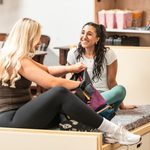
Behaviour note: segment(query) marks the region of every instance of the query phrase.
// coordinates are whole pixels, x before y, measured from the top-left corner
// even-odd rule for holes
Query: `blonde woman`
[[[138,135],[133,134],[103,118],[97,114],[83,103],[80,99],[71,93],[70,90],[77,88],[81,83],[78,81],[71,81],[66,79],[60,78],[60,76],[69,72],[79,72],[85,69],[85,66],[81,63],[69,66],[64,66],[48,67],[40,64],[34,61],[31,56],[34,56],[35,48],[39,42],[41,34],[41,28],[39,23],[31,19],[27,18],[23,18],[18,21],[13,27],[3,47],[0,51],[0,126],[3,127],[33,128],[44,129],[50,128],[59,124],[59,115],[62,113],[68,115],[73,119],[86,125],[97,129],[106,133],[107,141],[110,143],[118,142],[122,144],[134,144],[140,141],[141,137]],[[30,95],[30,85],[32,81],[35,82],[41,86],[48,89],[48,90],[33,100]]]

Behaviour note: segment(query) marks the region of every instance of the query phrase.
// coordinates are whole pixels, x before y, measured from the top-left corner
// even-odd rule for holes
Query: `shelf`
[[[142,30],[138,29],[140,30],[126,29],[106,29],[107,32],[111,32],[124,33],[131,33],[144,34],[150,34],[150,30]]]
[[[150,41],[149,43],[150,34],[150,30],[146,30],[146,25],[149,23],[150,19],[150,11],[149,7],[150,3],[150,0],[144,0],[144,2],[143,4],[143,0],[111,0],[111,2],[110,4],[110,0],[103,0],[97,1],[99,0],[94,0],[94,16],[95,22],[99,24],[100,23],[98,17],[99,17],[98,14],[99,11],[104,10],[119,9],[124,10],[128,9],[129,10],[136,10],[143,11],[142,26],[143,27],[133,27],[126,29],[116,29],[118,28],[112,29],[106,29],[108,36],[113,34],[120,35],[132,36],[136,36],[140,38],[140,47],[142,46],[146,47],[150,47]]]

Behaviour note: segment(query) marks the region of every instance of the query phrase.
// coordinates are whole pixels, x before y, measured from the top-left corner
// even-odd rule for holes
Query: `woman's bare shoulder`
[[[26,57],[22,58],[20,62],[21,64],[21,66],[27,65],[31,65],[34,64],[32,59],[29,57]]]

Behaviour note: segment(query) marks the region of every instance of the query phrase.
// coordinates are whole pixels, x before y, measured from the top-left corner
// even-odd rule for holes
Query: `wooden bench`
[[[102,144],[102,135],[101,133],[81,132],[63,131],[45,130],[21,129],[9,128],[0,128],[0,146],[2,150],[11,150],[9,149],[16,150],[61,150],[59,149],[66,150],[127,150],[127,148],[127,146],[123,146],[118,144]],[[136,133],[143,135],[143,139],[142,139],[141,143],[135,144],[137,145],[129,146],[128,148],[132,148],[132,150],[134,150],[133,147],[135,147],[135,149],[140,147],[141,150],[150,150],[150,123],[148,123],[134,130],[133,132]]]
[[[150,121],[149,123],[150,116],[150,112],[145,115],[145,111],[144,108],[149,109],[150,105],[145,106],[142,106],[134,110],[131,110],[136,113],[134,114],[130,114],[136,118],[135,115],[142,116],[137,119],[138,120],[135,119],[133,123],[132,121],[132,126],[128,126],[128,122],[123,124],[127,127],[131,129],[131,128],[135,128],[132,132],[142,135],[142,140],[140,143],[127,147],[128,146],[123,146],[119,144],[104,144],[103,141],[103,137],[101,132],[78,132],[70,131],[50,130],[46,130],[28,129],[4,128],[0,128],[0,146],[2,150],[31,150],[29,149],[36,150],[61,150],[59,149],[66,150],[150,150]],[[117,120],[120,114],[121,119],[122,117],[123,119],[121,111],[112,121],[116,121]],[[128,120],[129,111],[126,111],[128,115],[124,115],[124,120]],[[139,119],[142,124],[141,126],[139,123]],[[147,123],[144,121],[141,120],[147,120]],[[134,127],[133,124],[138,124]]]

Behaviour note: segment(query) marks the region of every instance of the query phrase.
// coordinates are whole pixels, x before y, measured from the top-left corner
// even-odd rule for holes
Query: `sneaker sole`
[[[118,141],[114,139],[110,138],[105,138],[105,142],[111,144],[120,143],[118,144],[125,145],[134,145],[139,143],[142,139],[142,137],[138,140],[140,141],[134,142],[126,142]]]
[[[118,142],[122,145],[134,145],[139,143],[140,141],[141,143],[142,137],[140,137],[140,139],[136,142],[120,142],[122,141]]]

